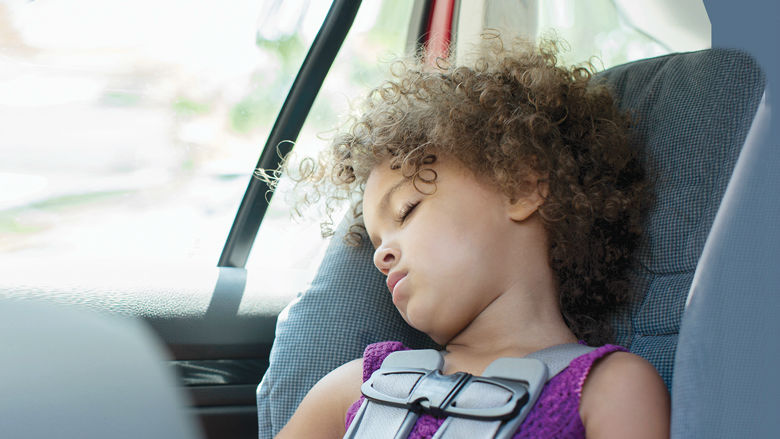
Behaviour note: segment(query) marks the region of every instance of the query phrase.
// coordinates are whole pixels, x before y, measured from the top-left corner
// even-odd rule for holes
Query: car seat
[[[697,52],[674,54],[630,63],[601,72],[596,79],[605,81],[614,89],[619,105],[632,111],[636,122],[633,141],[646,162],[654,182],[655,203],[647,218],[646,236],[636,255],[637,264],[630,275],[635,300],[613,319],[618,343],[649,360],[671,389],[680,325],[694,273],[724,193],[764,92],[764,77],[753,57],[736,50],[711,49]],[[311,386],[326,373],[345,362],[360,357],[366,344],[384,340],[398,340],[415,349],[434,345],[426,336],[407,327],[393,307],[382,276],[372,265],[372,249],[366,239],[358,248],[346,246],[338,234],[332,241],[320,269],[308,291],[298,297],[279,317],[269,367],[257,391],[260,438],[272,437],[283,427]]]
[[[132,317],[98,313],[86,306],[68,305],[33,299],[18,300],[4,299],[0,301],[0,327],[2,375],[0,381],[0,436],[8,438],[42,439],[46,438],[117,439],[160,438],[183,439],[198,439],[203,437],[201,430],[186,406],[187,397],[178,386],[174,371],[163,362],[167,357],[165,349],[146,324]]]

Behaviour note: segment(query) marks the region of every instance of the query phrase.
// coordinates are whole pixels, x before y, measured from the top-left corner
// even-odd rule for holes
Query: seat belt
[[[535,352],[523,358],[500,358],[491,363],[479,377],[463,372],[447,375],[440,374],[444,361],[440,350],[422,350],[398,351],[387,356],[382,365],[361,387],[365,399],[344,438],[355,439],[406,439],[422,412],[447,418],[434,435],[433,439],[503,439],[512,437],[533,407],[545,384],[568,366],[573,359],[596,348],[573,343],[558,345]]]

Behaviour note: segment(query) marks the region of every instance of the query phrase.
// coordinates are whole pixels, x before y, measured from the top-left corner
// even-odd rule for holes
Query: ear
[[[537,180],[533,186],[535,188],[527,194],[508,201],[506,208],[509,218],[516,222],[522,222],[529,218],[544,202],[548,194],[548,186],[546,180]]]

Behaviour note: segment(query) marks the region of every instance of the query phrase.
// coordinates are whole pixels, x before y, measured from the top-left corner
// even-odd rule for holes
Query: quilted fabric
[[[712,49],[704,51],[670,55],[631,63],[605,71],[598,76],[614,89],[620,105],[634,112],[636,124],[634,143],[640,148],[653,177],[656,200],[647,220],[647,235],[637,254],[637,263],[632,275],[633,303],[614,319],[617,343],[648,359],[670,387],[680,321],[695,268],[714,217],[763,92],[764,78],[755,61],[744,53],[733,50]],[[308,390],[319,378],[338,365],[360,356],[366,345],[383,340],[398,340],[413,348],[431,347],[432,342],[406,326],[392,307],[383,279],[371,262],[372,250],[366,242],[359,248],[346,247],[336,235],[310,290],[286,309],[279,319],[269,368],[257,392],[260,438],[270,438],[282,428]]]
[[[764,77],[755,60],[745,53],[734,50],[712,49],[703,51],[670,55],[626,64],[603,72],[600,76],[612,86],[621,105],[635,114],[635,144],[641,148],[654,180],[655,204],[648,217],[646,242],[638,250],[638,265],[631,278],[636,300],[626,316],[615,317],[617,341],[654,364],[670,389],[678,333],[687,295],[699,257],[764,91]]]

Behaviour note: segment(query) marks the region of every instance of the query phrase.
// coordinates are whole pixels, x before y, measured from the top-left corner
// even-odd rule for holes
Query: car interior
[[[4,263],[0,277],[0,325],[4,349],[0,350],[0,429],[5,437],[92,437],[271,438],[283,427],[309,389],[330,370],[361,355],[367,343],[393,339],[415,348],[436,347],[430,339],[406,325],[393,307],[382,275],[373,266],[371,244],[352,247],[343,241],[352,216],[345,214],[306,287],[293,289],[275,266],[248,266],[251,253],[276,251],[265,243],[274,188],[255,176],[255,169],[275,169],[291,151],[330,71],[340,68],[339,54],[361,9],[371,2],[333,0],[302,58],[256,162],[241,176],[247,184],[216,265],[159,263],[115,264],[96,258],[93,262],[71,261],[65,253],[57,263],[32,264],[27,261]],[[620,0],[607,3],[638,32],[652,36],[664,51],[609,65],[594,77],[613,88],[619,105],[636,118],[632,140],[652,175],[655,199],[631,276],[633,302],[613,318],[617,343],[650,361],[662,376],[672,397],[672,438],[775,437],[780,433],[780,378],[773,372],[780,357],[780,344],[772,339],[780,332],[780,269],[780,228],[776,219],[780,214],[780,151],[776,93],[780,60],[776,52],[778,5],[764,1],[733,2],[656,0],[645,5]],[[458,62],[484,30],[498,30],[504,37],[540,35],[551,16],[576,22],[584,6],[557,0],[551,13],[538,1],[409,0],[402,40],[408,53],[426,47],[433,54],[453,53]],[[581,46],[599,46],[595,38]],[[279,8],[283,1],[264,4]],[[581,41],[567,40],[575,48]]]

